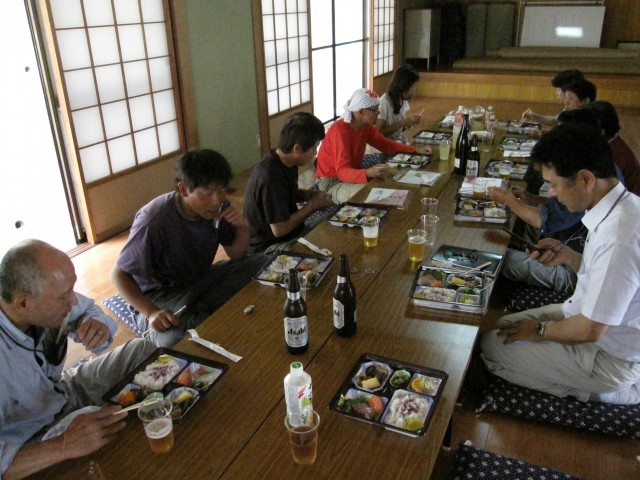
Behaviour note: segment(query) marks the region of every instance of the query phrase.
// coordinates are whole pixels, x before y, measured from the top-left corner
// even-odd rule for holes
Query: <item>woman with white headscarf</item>
[[[388,154],[400,152],[412,153],[418,151],[422,153],[430,153],[430,147],[424,147],[418,150],[414,147],[390,140],[382,135],[375,125],[378,116],[380,99],[376,93],[370,90],[362,88],[355,91],[345,106],[342,118],[333,123],[327,133],[318,153],[316,173],[320,190],[330,193],[335,204],[346,201],[364,186],[370,179],[383,177],[388,167],[385,162],[366,169],[360,168],[363,159],[366,146],[368,144],[380,151]]]

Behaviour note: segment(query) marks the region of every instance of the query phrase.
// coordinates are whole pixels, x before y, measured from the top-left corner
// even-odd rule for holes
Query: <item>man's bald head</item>
[[[24,294],[36,297],[42,295],[47,282],[52,276],[73,274],[73,265],[68,256],[48,243],[33,238],[19,243],[7,251],[0,263],[0,297],[6,302],[10,302],[17,295]]]

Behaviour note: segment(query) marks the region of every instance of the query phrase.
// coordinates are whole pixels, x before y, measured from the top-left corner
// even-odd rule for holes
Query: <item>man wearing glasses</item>
[[[133,308],[138,327],[158,346],[170,347],[183,337],[187,329],[194,328],[248,283],[258,269],[266,260],[266,256],[258,254],[247,257],[249,242],[249,228],[241,212],[232,206],[226,196],[233,191],[229,185],[232,175],[230,165],[220,153],[207,149],[190,151],[180,159],[176,168],[177,190],[158,197],[145,206],[136,214],[129,237],[112,271],[112,279],[122,296]],[[220,244],[231,261],[212,264]]]
[[[345,104],[342,118],[334,122],[329,129],[318,153],[316,173],[320,190],[330,193],[334,203],[341,203],[346,201],[361,189],[370,179],[383,177],[388,168],[385,162],[368,168],[361,168],[366,146],[370,145],[385,154],[391,154],[399,152],[412,153],[430,153],[431,149],[427,146],[419,149],[386,138],[375,126],[379,111],[379,97],[375,92],[362,88],[355,91],[349,101]]]
[[[551,265],[564,264],[578,273],[575,293],[563,304],[551,305],[506,316],[497,321],[497,327],[483,335],[481,347],[484,362],[490,372],[515,384],[563,397],[572,396],[581,401],[595,401],[619,404],[635,404],[640,402],[640,228],[637,220],[640,216],[640,198],[628,191],[617,178],[611,151],[605,138],[594,128],[582,125],[562,124],[543,136],[533,149],[532,156],[542,164],[544,178],[551,186],[550,193],[571,212],[587,211],[581,221],[589,232],[582,255],[555,239],[543,239],[536,244],[540,250],[531,255]]]

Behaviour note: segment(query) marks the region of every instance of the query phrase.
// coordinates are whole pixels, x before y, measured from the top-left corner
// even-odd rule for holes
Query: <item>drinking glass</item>
[[[169,452],[172,448],[174,443],[173,424],[171,415],[172,407],[172,402],[166,399],[155,403],[146,407],[141,407],[138,411],[138,415],[143,423],[144,429],[152,451],[157,454]]]
[[[426,234],[424,229],[410,229],[407,233],[409,253],[409,260],[412,262],[421,262],[424,258],[424,254],[426,242]]]
[[[362,224],[363,238],[365,247],[374,247],[378,245],[379,226],[380,218],[371,216],[373,217],[367,217]]]
[[[319,414],[314,410],[311,417],[313,423],[297,426],[291,425],[288,414],[285,417],[285,425],[287,429],[289,438],[292,455],[295,462],[300,465],[310,465],[315,462],[317,454],[318,429],[320,421]]]
[[[444,139],[440,141],[439,146],[439,156],[440,160],[445,161],[449,159],[451,143],[452,142],[448,139]]]
[[[500,162],[498,166],[499,168],[499,174],[502,180],[508,183],[510,176],[511,173],[513,169],[513,164],[511,161],[505,160]]]
[[[436,215],[437,211],[438,203],[438,199],[426,197],[421,199],[422,209],[422,215]]]
[[[425,233],[425,244],[428,246],[432,246],[435,244],[437,231],[437,224],[440,218],[436,215],[427,215],[421,215],[422,227]]]

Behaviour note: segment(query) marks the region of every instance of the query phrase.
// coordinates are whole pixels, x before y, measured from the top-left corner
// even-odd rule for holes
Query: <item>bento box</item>
[[[334,260],[332,257],[289,251],[279,251],[270,257],[257,273],[254,279],[265,285],[279,285],[285,287],[287,283],[290,269],[295,268],[304,272],[307,279],[307,288],[312,288],[318,286],[330,268]]]
[[[490,276],[496,276],[503,262],[504,256],[501,254],[445,244],[440,246],[431,259],[431,265],[458,270],[478,269]]]
[[[329,218],[329,223],[335,226],[345,226],[352,227],[361,226],[366,219],[370,217],[377,217],[381,219],[387,215],[388,210],[363,204],[347,203],[342,206],[342,208]]]
[[[452,136],[452,133],[446,132],[442,132],[426,130],[422,130],[414,136],[414,142],[419,143],[434,144],[438,144],[444,140],[451,140]]]
[[[478,200],[467,198],[457,200],[456,209],[454,213],[454,221],[471,221],[476,222],[499,223],[503,224],[508,222],[510,217],[510,211],[506,206],[501,205],[490,199]]]
[[[514,162],[510,175],[510,179],[519,180],[524,179],[525,174],[529,166],[529,162]],[[487,164],[486,169],[487,174],[493,177],[499,177],[499,165],[501,161],[493,159]]]
[[[392,166],[403,167],[409,167],[413,169],[418,169],[424,166],[430,162],[431,158],[430,156],[425,154],[409,153],[403,153],[401,152],[396,154],[387,160],[387,163]]]
[[[531,151],[537,142],[537,139],[524,138],[512,137],[504,137],[500,144],[503,150],[520,150]]]
[[[410,293],[410,297],[414,305],[434,308],[465,311],[473,313],[485,313],[488,302],[488,295],[487,290],[489,286],[485,272],[471,270],[467,272],[422,265],[416,273]]]
[[[424,435],[431,420],[435,406],[442,392],[448,376],[446,372],[366,353],[361,356],[349,373],[338,391],[331,400],[329,408],[343,415],[413,437]]]
[[[175,423],[180,422],[184,417],[225,373],[228,368],[227,364],[165,348],[159,348],[115,385],[103,397],[103,401],[127,407],[143,400],[149,396],[161,396],[172,401],[173,405],[172,416]]]

